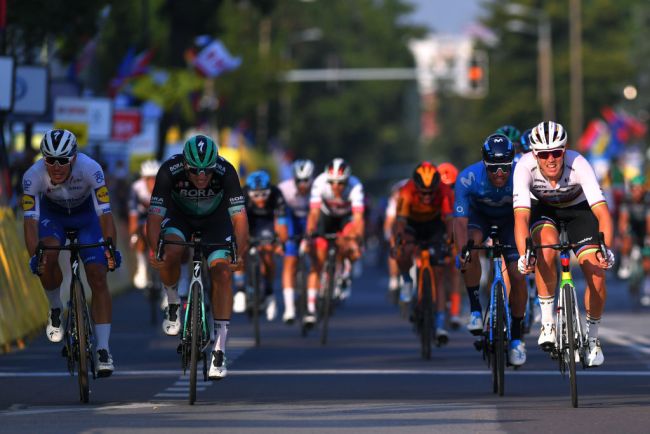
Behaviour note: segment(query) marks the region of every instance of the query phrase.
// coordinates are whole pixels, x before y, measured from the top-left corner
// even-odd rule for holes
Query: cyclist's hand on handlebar
[[[522,274],[526,275],[529,274],[534,271],[534,267],[529,264],[525,255],[524,256],[520,256],[517,263],[518,271]]]
[[[233,263],[229,263],[230,270],[234,272],[239,271],[243,271],[244,269],[244,261],[242,257],[243,256],[238,256],[237,260]]]
[[[105,255],[107,260],[107,264],[109,271],[113,271],[120,267],[122,259],[121,254],[118,250],[114,250],[114,255],[112,258],[110,252],[107,248],[105,251]]]
[[[149,262],[153,269],[158,270],[163,267],[164,259],[164,253],[161,261],[158,260],[157,257],[156,253],[152,250],[150,250],[149,253]]]
[[[615,263],[615,256],[613,252],[609,249],[606,249],[606,256],[605,258],[603,254],[597,255],[597,259],[599,260],[599,266],[604,269],[609,269],[613,267]]]
[[[466,268],[469,261],[468,260],[468,255],[467,257],[461,253],[460,253],[456,255],[455,260],[455,265],[457,269],[461,271],[465,271]]]

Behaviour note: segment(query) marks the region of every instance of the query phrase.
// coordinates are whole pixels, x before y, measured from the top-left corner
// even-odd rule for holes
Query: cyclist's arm
[[[286,219],[283,219],[279,217],[275,217],[274,227],[275,231],[280,242],[285,243],[288,239],[288,227],[286,223]]]
[[[515,239],[518,252],[520,256],[525,255],[526,249],[526,240],[530,235],[530,208],[517,208],[514,213],[515,231]]]
[[[622,208],[619,214],[618,227],[618,235],[622,237],[623,236],[627,235],[628,231],[629,218],[629,214],[625,208]],[[646,219],[646,228],[650,228],[649,223],[650,225],[650,215]]]
[[[592,211],[598,221],[599,232],[603,232],[604,236],[604,240],[607,247],[611,247],[613,240],[613,221],[606,202],[601,202],[592,207]]]
[[[355,232],[353,235],[363,239],[365,232],[365,221],[364,217],[365,207],[365,196],[363,186],[357,179],[357,184],[352,189],[350,193],[350,198],[352,209],[352,217],[353,227]]]
[[[359,209],[355,209],[352,214],[352,220],[354,231],[355,232],[351,235],[361,238],[364,236],[365,226],[364,213],[363,208]]]
[[[160,235],[161,229],[161,225],[164,217],[162,215],[149,213],[147,217],[146,224],[146,233],[148,240],[148,244],[152,249],[156,249]]]
[[[311,206],[310,209],[307,220],[306,231],[307,234],[312,234],[316,232],[317,226],[321,211],[320,209],[320,205],[316,206]]]
[[[530,168],[520,162],[515,167],[513,178],[513,203],[515,227],[515,239],[518,252],[520,256],[525,255],[526,249],[526,240],[530,235],[531,194],[530,187],[533,179]]]
[[[137,235],[138,223],[138,219],[139,221],[137,214],[134,214],[130,213],[128,217],[128,233],[130,237],[134,235]]]
[[[455,217],[453,220],[453,227],[454,239],[457,250],[460,252],[467,243],[468,237],[468,232],[467,228],[469,219],[466,217]]]
[[[38,230],[39,220],[31,218],[24,218],[24,235],[25,245],[30,256],[34,255],[39,240],[38,237]]]
[[[237,254],[240,259],[244,258],[249,246],[249,228],[247,216],[245,208],[241,207],[239,211],[230,215],[231,220],[237,245]]]
[[[104,240],[111,238],[115,244],[116,240],[116,229],[112,213],[108,212],[99,216],[100,225],[102,233]]]
[[[288,208],[286,202],[282,193],[280,189],[274,186],[274,190],[276,194],[276,199],[274,217],[274,228],[278,238],[281,243],[285,243],[288,239],[288,228],[287,221],[289,217],[288,214]]]

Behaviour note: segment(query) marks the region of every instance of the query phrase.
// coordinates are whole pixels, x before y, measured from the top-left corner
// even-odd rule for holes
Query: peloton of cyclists
[[[506,268],[504,275],[508,289],[510,306],[512,314],[511,339],[508,350],[509,362],[515,366],[522,366],[526,360],[526,349],[522,337],[522,321],[524,316],[527,297],[525,278],[517,270],[518,253],[515,246],[514,231],[514,218],[512,208],[514,144],[503,134],[493,134],[486,139],[482,147],[482,160],[467,167],[459,174],[456,184],[454,211],[454,238],[459,252],[467,243],[468,239],[472,239],[476,245],[482,244],[488,236],[492,225],[496,225],[499,229],[498,235],[500,243],[512,246],[504,251],[504,261]],[[481,274],[481,265],[477,251],[473,250],[468,263],[459,257],[470,305],[470,318],[466,328],[474,335],[480,335],[483,330],[482,309],[479,297],[479,290]]]
[[[97,243],[109,238],[116,239],[116,231],[107,188],[102,168],[97,162],[85,154],[77,151],[77,141],[74,134],[64,129],[52,129],[44,135],[40,147],[43,158],[32,165],[24,174],[22,183],[23,189],[22,205],[24,213],[24,239],[27,250],[30,255],[29,267],[34,274],[38,274],[50,305],[46,334],[50,342],[60,342],[64,336],[61,317],[63,310],[60,294],[60,287],[63,277],[58,261],[59,251],[49,250],[44,253],[42,264],[38,264],[36,253],[37,244],[41,241],[46,246],[60,246],[66,243],[65,229],[77,229],[79,243]],[[120,252],[115,250],[114,260],[102,246],[81,250],[80,255],[83,262],[87,279],[92,291],[92,318],[95,325],[97,374],[101,377],[110,376],[115,369],[109,346],[112,312],[112,301],[107,281],[107,267],[111,270],[119,267],[121,262]]]
[[[584,157],[575,151],[567,150],[567,133],[561,124],[548,120],[537,125],[531,132],[530,141],[532,152],[523,156],[515,168],[514,179],[513,205],[515,213],[515,237],[519,255],[518,268],[524,275],[533,271],[531,264],[526,263],[526,238],[532,235],[534,244],[558,244],[558,226],[561,221],[565,221],[570,242],[581,244],[574,251],[584,275],[587,285],[585,296],[588,350],[585,359],[587,366],[600,366],[605,359],[598,337],[599,328],[606,299],[605,270],[614,266],[614,254],[608,248],[605,256],[597,255],[598,249],[599,232],[603,232],[605,244],[611,247],[613,234],[612,218],[593,169]],[[552,249],[543,249],[538,254],[534,268],[542,315],[542,326],[538,342],[543,349],[550,351],[554,346],[556,338],[556,326],[554,322],[554,293],[557,282],[556,251]],[[531,194],[539,200],[531,206]]]

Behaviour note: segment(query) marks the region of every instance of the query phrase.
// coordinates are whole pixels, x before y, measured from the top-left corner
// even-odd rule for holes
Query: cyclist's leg
[[[288,219],[288,235],[289,239],[285,244],[285,249],[283,261],[282,280],[284,307],[283,320],[287,322],[293,321],[295,317],[295,293],[298,252],[299,248],[297,243],[295,237],[304,233],[304,223],[306,219],[296,217],[292,212]]]
[[[400,295],[401,302],[405,303],[409,303],[413,297],[414,283],[410,271],[413,264],[413,259],[416,249],[414,244],[415,238],[413,230],[408,225],[401,244],[401,245],[397,247],[396,260],[403,282]]]
[[[481,280],[483,272],[481,264],[481,257],[479,249],[470,251],[470,262],[466,264],[464,273],[462,274],[470,306],[470,314],[467,325],[468,331],[475,335],[480,334],[483,329],[483,325],[482,308],[480,298],[480,294]],[[468,240],[473,240],[474,244],[478,246],[482,244],[486,237],[489,226],[486,216],[478,212],[472,211],[468,219],[467,230],[468,228]]]

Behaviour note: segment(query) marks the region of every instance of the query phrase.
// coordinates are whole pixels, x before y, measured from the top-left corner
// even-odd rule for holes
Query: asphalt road
[[[90,404],[79,404],[76,379],[68,375],[58,344],[50,344],[43,335],[21,352],[0,356],[0,433],[70,433],[171,432],[286,433],[491,432],[650,433],[650,311],[632,306],[623,283],[609,279],[609,301],[601,328],[605,364],[597,369],[578,371],[580,409],[571,408],[568,379],[559,375],[557,364],[535,346],[537,335],[528,337],[528,362],[520,370],[507,370],[505,397],[492,395],[490,372],[480,354],[473,349],[471,336],[463,330],[451,332],[448,346],[434,349],[432,360],[426,362],[419,357],[419,344],[411,327],[385,299],[386,277],[384,269],[367,265],[362,276],[354,281],[352,297],[337,312],[331,323],[329,344],[321,347],[316,332],[302,339],[297,328],[276,322],[263,324],[261,348],[253,347],[252,328],[246,317],[238,316],[233,320],[227,354],[230,360],[229,377],[221,382],[200,382],[197,405],[187,405],[188,378],[182,375],[179,357],[176,353],[177,338],[164,336],[159,325],[149,323],[149,307],[141,293],[131,292],[115,298],[111,348],[117,370],[111,378],[92,380]]]

